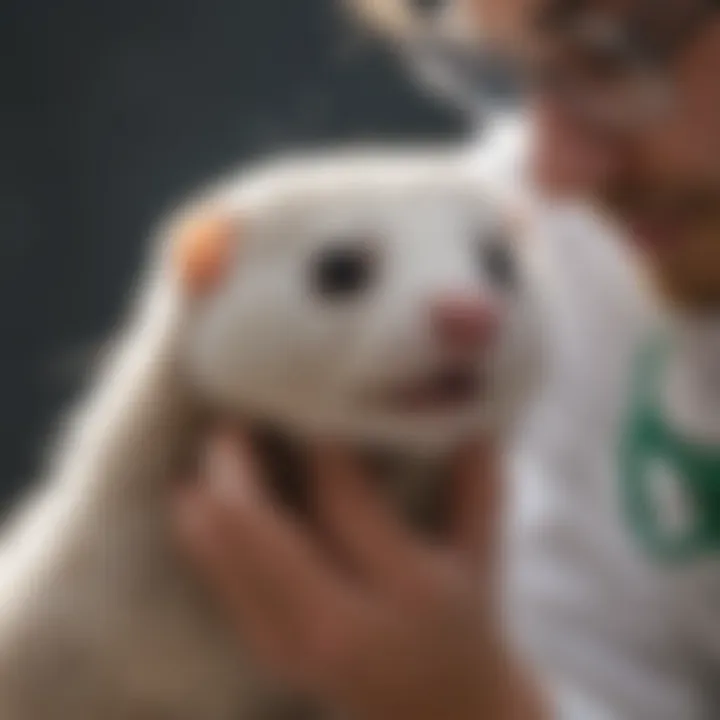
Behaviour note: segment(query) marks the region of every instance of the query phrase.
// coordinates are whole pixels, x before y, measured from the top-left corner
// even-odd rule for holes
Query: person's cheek
[[[720,176],[720,119],[718,127],[708,127],[705,110],[698,107],[693,108],[691,103],[681,103],[678,97],[678,104],[667,108],[666,112],[645,124],[640,132],[634,134],[632,145],[633,163],[639,176],[646,177],[649,185],[666,188],[676,188],[682,192],[715,184]]]
[[[670,185],[700,188],[720,185],[720,83],[717,79],[717,73],[720,66],[720,22],[715,30],[709,31],[708,36],[669,74],[670,91],[666,108],[654,122],[649,122],[638,139],[647,171]]]
[[[675,83],[679,97],[678,104],[683,111],[683,118],[685,125],[690,131],[688,135],[688,144],[696,161],[706,166],[712,162],[715,172],[720,174],[720,82],[718,82],[718,70],[720,66],[720,19],[712,23],[708,23],[701,38],[678,68]]]
[[[617,150],[608,140],[588,128],[584,128],[565,113],[548,102],[536,103],[532,110],[533,126],[531,157],[531,170],[534,181],[543,192],[554,197],[592,197],[601,191],[616,170],[618,163]]]

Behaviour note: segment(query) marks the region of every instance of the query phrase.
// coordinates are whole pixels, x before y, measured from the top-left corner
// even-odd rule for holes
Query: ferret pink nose
[[[436,300],[431,307],[431,322],[433,331],[438,339],[445,345],[454,350],[468,351],[475,350],[492,343],[497,333],[499,323],[497,313],[494,308],[486,302],[472,295],[450,295]]]

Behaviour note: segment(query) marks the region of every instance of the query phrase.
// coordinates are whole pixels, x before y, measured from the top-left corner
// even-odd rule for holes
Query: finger
[[[197,490],[182,489],[174,499],[173,515],[174,525],[180,549],[202,578],[211,592],[213,600],[234,631],[240,636],[261,659],[275,666],[282,664],[286,654],[280,629],[268,611],[268,605],[229,557],[222,536],[213,520],[212,511],[206,506]]]
[[[501,518],[502,485],[499,467],[498,452],[492,443],[479,442],[462,449],[455,461],[451,483],[451,542],[458,553],[480,568],[487,568],[495,554]]]
[[[250,583],[263,599],[275,622],[294,638],[312,632],[314,625],[322,621],[324,612],[342,613],[350,610],[355,601],[354,591],[327,559],[300,524],[273,504],[264,494],[256,472],[251,450],[247,445],[238,451],[238,444],[225,441],[214,445],[206,501],[212,510],[214,522],[222,539],[223,549],[230,572],[240,572],[245,582]]]
[[[317,450],[312,457],[320,519],[323,525],[354,567],[375,581],[386,585],[402,583],[425,566],[425,549],[373,490],[371,480],[362,470],[359,463],[339,448],[326,446]]]

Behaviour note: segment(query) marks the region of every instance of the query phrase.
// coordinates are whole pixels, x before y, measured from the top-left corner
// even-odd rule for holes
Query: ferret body
[[[466,436],[508,426],[522,409],[538,364],[541,300],[537,272],[517,240],[509,210],[476,183],[452,150],[358,151],[285,162],[222,182],[182,209],[164,228],[135,305],[97,381],[73,416],[46,481],[6,525],[0,549],[0,716],[5,720],[270,720],[325,716],[270,684],[211,610],[171,546],[168,514],[173,480],[180,472],[208,410],[234,414],[240,421],[270,427],[297,443],[329,435],[402,459],[406,477],[389,477],[385,486],[401,510],[438,495],[443,458]],[[491,307],[497,326],[491,346],[443,340],[431,313],[439,301],[467,297]]]

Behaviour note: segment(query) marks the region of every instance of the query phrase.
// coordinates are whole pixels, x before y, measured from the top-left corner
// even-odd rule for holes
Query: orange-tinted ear
[[[228,270],[236,247],[238,227],[233,219],[216,210],[192,217],[181,226],[175,239],[174,260],[182,283],[191,294],[198,295],[207,292],[217,285]]]

